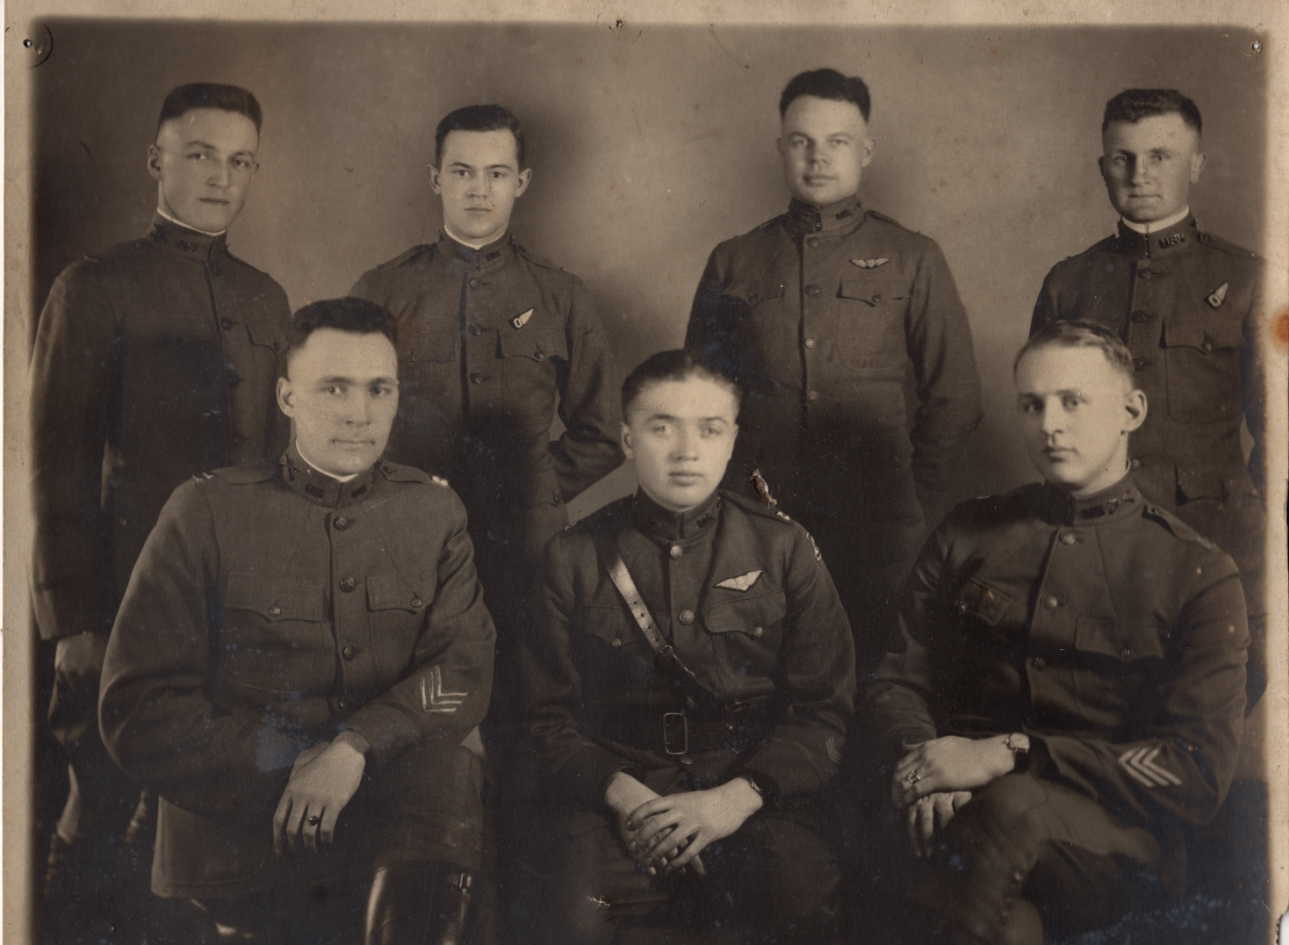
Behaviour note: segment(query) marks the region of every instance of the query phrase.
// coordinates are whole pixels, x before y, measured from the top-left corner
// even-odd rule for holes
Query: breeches
[[[558,818],[553,828],[560,840],[551,844],[546,875],[551,940],[570,944],[610,942],[622,920],[656,920],[659,915],[692,930],[698,925],[766,927],[779,930],[815,924],[834,898],[841,877],[836,857],[819,832],[815,816],[805,811],[761,810],[748,819],[736,833],[705,848],[701,855],[707,874],[701,877],[687,869],[671,877],[652,877],[640,870],[624,850],[614,818],[600,811],[577,811]]]
[[[1005,775],[977,792],[948,825],[931,860],[912,863],[909,874],[911,899],[983,942],[1012,941],[1005,933],[1012,904],[1022,898],[1037,907],[1045,928],[1069,932],[1106,925],[1132,908],[1142,906],[1163,892],[1158,876],[1162,856],[1157,841],[1147,830],[1123,823],[1098,803],[1064,786],[1023,773]]]

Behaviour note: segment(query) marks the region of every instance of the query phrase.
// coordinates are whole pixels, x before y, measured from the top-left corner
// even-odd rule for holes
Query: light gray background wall
[[[985,391],[986,417],[961,468],[959,495],[999,490],[1031,477],[1020,446],[1011,432],[1010,358],[1024,336],[1033,299],[1049,265],[1110,233],[1114,220],[1095,169],[1101,109],[1108,96],[1131,85],[1178,87],[1195,97],[1204,113],[1209,164],[1193,205],[1202,225],[1244,245],[1257,246],[1263,218],[1265,58],[1250,49],[1254,34],[1242,29],[807,28],[470,25],[226,25],[52,21],[53,54],[35,78],[36,236],[33,281],[37,306],[57,270],[78,255],[143,232],[156,197],[143,163],[162,95],[175,84],[200,79],[240,83],[254,89],[265,109],[261,172],[230,240],[235,252],[279,279],[294,306],[346,292],[361,271],[434,236],[440,219],[427,174],[436,119],[458,105],[495,100],[513,107],[528,127],[535,182],[516,210],[514,229],[523,242],[583,277],[597,294],[623,366],[682,339],[691,294],[712,245],[779,212],[786,202],[774,147],[777,95],[789,75],[826,64],[863,75],[872,88],[877,152],[862,185],[868,204],[937,239],[946,252],[971,318]],[[630,485],[621,473],[579,502],[582,511]]]

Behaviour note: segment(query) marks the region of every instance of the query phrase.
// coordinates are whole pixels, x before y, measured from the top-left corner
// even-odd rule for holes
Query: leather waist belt
[[[763,740],[773,727],[775,721],[771,701],[740,708],[734,707],[721,718],[702,717],[682,710],[666,711],[655,709],[619,709],[593,727],[601,737],[640,749],[655,751],[674,756],[725,749],[739,754]]]

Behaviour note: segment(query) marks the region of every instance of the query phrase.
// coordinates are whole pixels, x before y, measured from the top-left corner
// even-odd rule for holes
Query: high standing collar
[[[215,236],[202,233],[172,222],[158,215],[154,216],[147,235],[148,239],[176,252],[198,261],[206,262],[220,255],[227,253],[226,234]]]
[[[857,194],[824,207],[816,207],[794,198],[790,203],[787,214],[790,228],[798,234],[837,232],[855,227],[864,217],[863,203]]]
[[[461,264],[474,271],[490,271],[504,264],[513,255],[513,245],[509,231],[496,240],[477,249],[465,245],[452,238],[445,230],[440,230],[439,248],[448,258]]]
[[[699,505],[683,512],[675,512],[661,507],[642,490],[638,490],[633,498],[632,517],[637,528],[649,537],[660,542],[671,542],[696,538],[714,527],[720,506],[720,493],[715,492]]]
[[[1148,257],[1180,251],[1195,244],[1198,239],[1198,230],[1194,215],[1188,215],[1185,219],[1173,225],[1151,233],[1147,235],[1139,233],[1126,226],[1120,220],[1116,240],[1116,247],[1119,251],[1132,256]]]
[[[1089,496],[1077,498],[1064,490],[1047,483],[1041,491],[1040,515],[1051,524],[1064,525],[1098,525],[1131,517],[1139,513],[1145,502],[1131,475],[1127,475],[1115,484]]]
[[[285,484],[294,491],[317,505],[333,508],[343,507],[366,497],[372,489],[377,464],[346,482],[342,482],[313,468],[300,455],[293,443],[281,456],[279,463],[281,477]]]

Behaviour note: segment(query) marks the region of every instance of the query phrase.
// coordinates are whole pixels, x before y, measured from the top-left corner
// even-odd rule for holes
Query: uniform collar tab
[[[674,512],[659,505],[642,490],[637,490],[632,505],[633,518],[637,527],[649,537],[662,542],[671,542],[696,538],[709,532],[715,525],[721,505],[720,492],[715,492],[699,505],[683,512]]]
[[[1143,507],[1143,497],[1130,475],[1111,486],[1086,497],[1076,497],[1052,484],[1046,484],[1042,490],[1043,517],[1053,524],[1077,525],[1096,525],[1133,516]]]
[[[281,477],[288,487],[314,504],[326,507],[342,507],[365,498],[372,489],[376,470],[381,462],[349,480],[343,482],[313,468],[300,454],[293,443],[282,455],[279,462]]]
[[[155,213],[148,232],[148,238],[177,252],[195,259],[204,261],[227,251],[225,232],[214,236],[197,231],[168,219]]]
[[[852,228],[862,221],[865,215],[862,202],[857,194],[843,200],[821,207],[816,207],[794,198],[790,203],[788,210],[788,217],[795,231],[806,234],[836,232]]]

